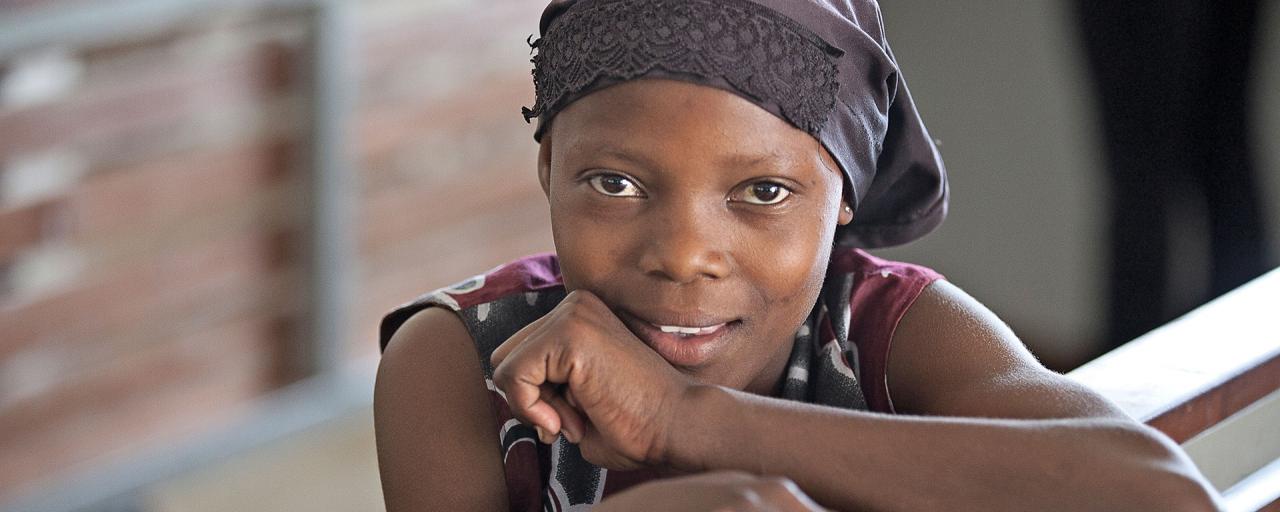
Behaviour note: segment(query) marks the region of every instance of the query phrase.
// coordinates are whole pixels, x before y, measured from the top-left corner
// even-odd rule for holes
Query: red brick
[[[91,173],[51,210],[0,214],[0,267],[7,251],[52,240],[80,250],[87,264],[84,277],[71,289],[20,304],[0,296],[0,364],[48,360],[46,379],[17,391],[0,391],[0,500],[27,482],[171,442],[225,421],[250,399],[286,381],[286,359],[301,305],[300,254],[293,252],[302,204],[289,141],[300,124],[296,32],[276,36],[272,27],[296,29],[297,20],[281,14],[252,15],[209,29],[201,21],[79,52],[87,69],[82,86],[68,101],[0,114],[0,157],[66,145],[92,161]],[[545,201],[535,181],[532,128],[519,118],[519,107],[533,101],[528,65],[507,66],[507,52],[525,53],[524,33],[535,31],[539,0],[511,0],[486,8],[434,6],[423,16],[384,19],[362,28],[360,68],[351,71],[364,91],[354,127],[360,182],[360,291],[353,298],[349,356],[375,352],[378,318],[397,304],[524,254],[552,249]],[[208,55],[187,51],[213,33],[233,41],[229,46],[211,45]],[[31,230],[44,217],[64,220],[66,229]],[[276,137],[264,143],[242,143],[263,133]],[[219,119],[217,134],[202,123]],[[507,41],[493,34],[519,34]]]
[[[274,374],[280,334],[276,318],[268,316],[242,319],[194,336],[160,344],[105,369],[83,375],[71,376],[65,386],[39,399],[0,411],[0,477],[0,489],[18,491],[23,484],[56,475],[82,464],[117,457],[143,447],[178,440],[206,430],[237,414],[236,407],[253,397],[279,386]],[[7,493],[0,491],[1,502]]]
[[[360,36],[361,58],[361,89],[374,92],[366,97],[366,101],[402,101],[408,98],[388,97],[382,94],[383,82],[394,81],[393,77],[426,58],[452,58],[463,64],[451,68],[452,74],[435,78],[458,79],[458,90],[463,91],[479,82],[473,74],[477,72],[482,76],[496,71],[501,75],[509,72],[523,76],[530,85],[529,67],[514,69],[492,69],[491,59],[476,58],[490,48],[510,48],[512,53],[523,55],[529,53],[525,40],[527,35],[536,33],[538,15],[546,4],[540,0],[521,0],[495,3],[480,10],[465,4],[449,9],[436,9],[428,15],[399,18],[387,23],[365,26]],[[508,40],[494,35],[503,33],[512,34]]]
[[[26,347],[68,344],[87,351],[99,340],[130,339],[130,333],[143,332],[146,325],[188,321],[187,316],[234,307],[247,302],[256,303],[264,291],[257,288],[283,270],[290,240],[281,233],[250,233],[230,238],[222,238],[148,257],[117,273],[91,276],[82,286],[46,299],[0,311],[0,360]],[[98,364],[108,364],[111,359],[99,360]]]
[[[129,82],[115,84],[85,83],[83,92],[66,101],[18,111],[0,112],[0,156],[42,149],[55,144],[83,144],[93,139],[122,137],[131,132],[143,131],[149,126],[170,124],[193,117],[196,113],[213,109],[226,109],[237,104],[253,104],[283,93],[284,87],[279,83],[282,49],[273,46],[245,54],[169,69],[158,68],[149,73],[140,73]]]
[[[428,184],[387,190],[367,198],[362,205],[361,217],[363,228],[360,239],[360,252],[365,254],[401,240],[417,237],[430,228],[462,221],[474,215],[503,210],[512,204],[530,201],[545,203],[545,197],[537,183],[532,161],[498,163],[493,170],[476,171],[476,175],[454,180],[434,186]],[[529,168],[524,174],[516,170],[522,165]]]
[[[0,263],[10,262],[16,253],[40,241],[51,218],[57,214],[62,205],[55,202],[43,202],[0,213]]]
[[[73,227],[77,240],[92,240],[105,238],[130,239],[143,233],[164,231],[166,227],[192,222],[196,217],[223,213],[283,181],[290,172],[295,146],[287,141],[267,141],[251,145],[189,151],[135,165],[96,172],[80,185],[69,200],[75,212]]]
[[[505,127],[505,132],[518,133],[524,131],[527,135],[509,140],[495,139],[494,145],[520,144],[536,147],[532,138],[533,128],[522,120],[519,113],[522,96],[532,93],[532,86],[527,74],[472,85],[467,91],[447,98],[407,101],[380,107],[370,107],[359,116],[357,129],[358,157],[363,161],[384,159],[398,148],[414,146],[435,137],[454,138],[459,128],[470,126]]]

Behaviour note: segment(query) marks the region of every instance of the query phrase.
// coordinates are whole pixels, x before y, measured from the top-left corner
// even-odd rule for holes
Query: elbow
[[[1134,510],[1161,510],[1175,512],[1202,512],[1223,510],[1219,494],[1200,473],[1194,464],[1178,445],[1158,431],[1142,425],[1131,424],[1122,426],[1116,440],[1125,446],[1115,453],[1129,453],[1132,464],[1124,464],[1119,466],[1129,468],[1125,475],[1115,481],[1122,484],[1118,490],[1126,494],[1129,499],[1136,502]]]
[[[1182,472],[1170,471],[1161,477],[1163,481],[1154,486],[1158,491],[1147,494],[1151,504],[1151,510],[1165,510],[1175,512],[1217,512],[1223,510],[1218,494],[1192,467],[1191,474]]]
[[[1155,486],[1160,491],[1148,494],[1152,510],[1164,510],[1174,512],[1216,512],[1224,510],[1216,491],[1197,474],[1190,475],[1182,474],[1168,474],[1163,477],[1164,481]]]

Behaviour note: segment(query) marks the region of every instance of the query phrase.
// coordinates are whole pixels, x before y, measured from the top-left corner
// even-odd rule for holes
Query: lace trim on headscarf
[[[779,115],[796,127],[816,136],[829,118],[839,86],[835,61],[843,53],[795,22],[767,8],[745,0],[601,0],[580,2],[558,19],[541,39],[530,43],[537,53],[532,59],[536,98],[535,107],[522,109],[526,121],[549,114],[548,118],[577,96],[603,80],[630,80],[658,70],[698,77],[721,78],[750,100],[777,104]]]

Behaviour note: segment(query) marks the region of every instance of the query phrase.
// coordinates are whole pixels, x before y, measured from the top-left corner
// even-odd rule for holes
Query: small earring
[[[844,205],[843,208],[844,211],[848,213],[852,213],[852,208],[848,205]]]

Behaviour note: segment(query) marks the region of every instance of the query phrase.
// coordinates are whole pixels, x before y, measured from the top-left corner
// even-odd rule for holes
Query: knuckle
[[[568,293],[563,301],[563,304],[574,305],[582,304],[584,300],[586,300],[588,294],[579,288],[578,290],[574,290]]]
[[[502,388],[509,383],[511,373],[508,365],[502,364],[494,368],[492,376],[492,380],[496,387]]]
[[[566,317],[570,325],[576,327],[589,320],[592,318],[591,312],[586,308],[580,307],[576,307],[567,311]]]
[[[575,290],[565,299],[573,306],[573,311],[578,314],[589,313],[593,313],[606,306],[598,296],[588,291],[582,290]]]
[[[504,364],[494,369],[492,380],[495,387],[504,392],[509,392],[515,387],[516,381],[516,373],[510,365]]]

